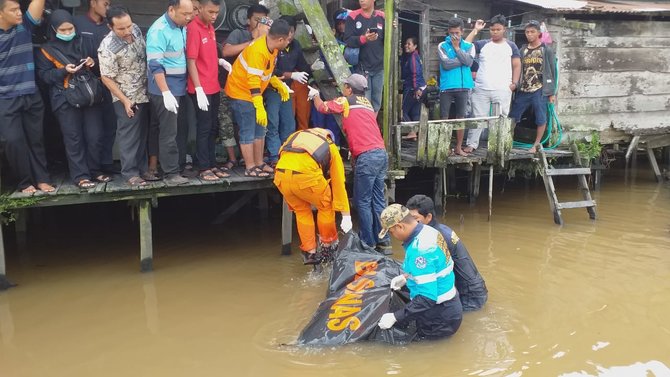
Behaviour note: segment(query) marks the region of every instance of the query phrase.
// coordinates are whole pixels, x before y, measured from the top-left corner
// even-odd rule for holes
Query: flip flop
[[[232,170],[234,167],[238,166],[238,161],[236,160],[229,160],[221,166],[220,170],[224,171],[224,172]]]
[[[199,177],[204,180],[207,181],[218,181],[219,179],[213,172],[212,170],[206,170],[201,172],[200,171]]]
[[[77,184],[77,186],[81,189],[90,189],[96,187],[96,183],[88,179],[81,179]]]
[[[231,175],[223,170],[216,168],[212,168],[211,171],[219,178],[227,178]]]
[[[269,172],[264,171],[257,166],[256,166],[249,169],[245,169],[244,175],[247,177],[260,178],[268,178],[271,176]]]

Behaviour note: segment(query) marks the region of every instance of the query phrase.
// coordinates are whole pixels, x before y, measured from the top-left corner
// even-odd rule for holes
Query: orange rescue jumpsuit
[[[337,240],[337,233],[335,212],[350,212],[349,202],[345,186],[345,175],[343,163],[337,147],[328,137],[328,130],[313,128],[311,129],[298,131],[291,135],[280,149],[280,157],[276,166],[274,183],[282,194],[290,209],[295,213],[298,231],[301,242],[300,249],[306,252],[316,249],[317,245],[315,234],[315,226],[312,205],[317,208],[317,221],[318,231],[321,241],[325,243],[330,243]],[[287,150],[296,145],[293,140],[311,143],[314,151],[325,142],[326,137],[330,155],[329,168],[329,178],[325,177],[322,167],[308,151],[300,152]],[[314,134],[320,135],[320,137],[309,137]],[[302,133],[311,133],[312,135],[299,135]],[[302,136],[308,136],[298,140]]]

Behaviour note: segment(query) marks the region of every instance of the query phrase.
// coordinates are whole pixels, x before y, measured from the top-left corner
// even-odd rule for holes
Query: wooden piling
[[[283,200],[282,203],[282,240],[281,255],[291,255],[291,247],[293,231],[293,214],[290,210],[285,200]]]
[[[8,280],[6,276],[6,269],[5,254],[4,239],[3,234],[2,225],[0,225],[0,292],[16,285]]]
[[[151,200],[140,200],[138,209],[139,213],[140,239],[140,261],[141,259],[140,268],[141,272],[148,272],[153,270],[153,248],[152,233],[151,210]]]

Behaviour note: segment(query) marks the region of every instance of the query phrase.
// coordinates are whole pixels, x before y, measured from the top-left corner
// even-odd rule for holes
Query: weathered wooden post
[[[2,226],[0,223],[0,292],[16,285],[8,280],[6,276],[6,269],[5,254],[4,239]]]
[[[140,237],[140,246],[141,272],[148,272],[153,270],[153,254],[152,231],[151,212],[152,202],[148,198],[147,200],[140,200],[138,209],[139,215]]]
[[[285,200],[282,200],[282,242],[281,255],[291,255],[291,250],[293,222],[293,214],[290,210]]]

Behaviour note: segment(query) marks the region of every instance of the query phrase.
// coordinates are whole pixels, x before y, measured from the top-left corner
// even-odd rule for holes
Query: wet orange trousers
[[[309,90],[306,84],[302,84],[294,80],[292,83],[291,87],[294,92],[293,99],[293,108],[296,119],[296,130],[304,130],[309,128],[309,123],[311,108],[311,104],[308,98],[308,94]]]
[[[337,240],[337,233],[335,212],[332,206],[332,194],[330,186],[321,173],[317,175],[297,173],[290,170],[281,171],[276,169],[274,183],[282,194],[290,209],[295,213],[298,231],[301,243],[300,249],[307,252],[316,249],[317,245],[315,233],[315,224],[312,206],[316,206],[318,232],[322,242],[329,243]]]

